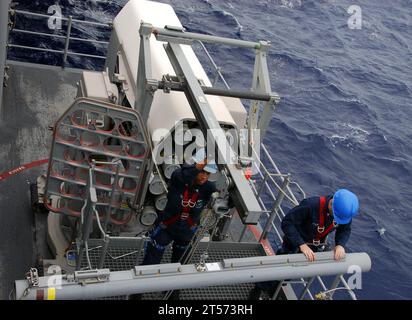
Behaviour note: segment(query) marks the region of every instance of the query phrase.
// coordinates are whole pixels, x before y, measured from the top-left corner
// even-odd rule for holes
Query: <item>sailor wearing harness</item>
[[[159,264],[162,258],[166,246],[173,241],[172,254],[171,262],[174,263],[179,261],[187,248],[195,232],[200,221],[200,215],[202,210],[208,203],[212,195],[216,190],[215,183],[208,181],[209,174],[217,172],[217,166],[214,161],[206,162],[203,148],[193,158],[196,164],[192,165],[184,164],[181,169],[176,170],[172,175],[168,195],[168,200],[163,214],[160,215],[158,223],[154,228],[150,236],[150,240],[147,245],[146,252],[142,265]]]
[[[350,236],[352,218],[358,213],[359,203],[357,196],[348,190],[344,189],[339,189],[333,196],[319,197],[314,197],[305,199],[296,207],[290,210],[282,221],[282,229],[285,235],[281,250],[276,254],[301,252],[306,256],[309,261],[315,261],[314,252],[317,252],[324,244],[327,235],[335,230],[335,259],[339,260],[344,257],[345,251],[345,246]]]
[[[281,226],[284,233],[283,243],[281,247],[275,254],[290,254],[302,252],[309,261],[314,261],[315,257],[314,253],[323,250],[327,235],[336,230],[335,235],[335,243],[334,254],[335,260],[339,260],[343,258],[345,254],[345,247],[350,235],[352,218],[358,213],[359,207],[359,202],[357,196],[349,190],[343,189],[339,189],[333,195],[317,197],[313,197],[302,200],[299,205],[290,210],[287,215],[283,218]],[[278,284],[277,280],[268,282],[257,283],[255,288],[250,293],[249,299],[257,299],[260,295],[261,291],[265,290],[272,296]]]

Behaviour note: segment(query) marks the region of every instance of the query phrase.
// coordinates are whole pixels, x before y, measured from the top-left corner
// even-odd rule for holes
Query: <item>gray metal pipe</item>
[[[48,283],[56,284],[48,277],[40,277],[38,287],[27,290],[28,280],[19,280],[15,282],[16,299],[31,300],[41,297],[45,299],[49,298],[48,293],[53,298],[59,300],[82,299],[92,299],[113,296],[127,295],[148,292],[167,291],[176,289],[193,288],[221,285],[228,285],[240,283],[249,283],[265,281],[302,278],[310,278],[316,276],[327,276],[343,274],[347,273],[350,267],[356,266],[363,272],[368,272],[371,268],[371,258],[365,253],[355,253],[347,254],[345,259],[341,261],[334,261],[333,252],[315,253],[316,261],[308,262],[303,254],[227,259],[214,264],[214,269],[210,268],[210,271],[198,271],[194,265],[167,264],[147,266],[138,266],[133,270],[112,272],[104,282],[92,283],[82,285],[74,279],[62,279],[61,289],[49,288]]]
[[[70,39],[72,26],[72,21],[73,19],[71,15],[69,17],[67,29],[66,33],[66,37],[64,53],[62,65],[63,69],[64,68],[67,61],[68,51],[70,43]]]
[[[175,38],[178,39],[178,38],[192,40],[198,40],[204,42],[208,42],[226,45],[245,48],[254,49],[260,49],[262,45],[261,43],[235,39],[221,37],[203,34],[187,32],[170,30],[171,29],[157,28],[153,28],[153,34],[158,35]]]
[[[11,0],[2,0],[0,3],[0,114],[1,114],[3,99],[3,95],[4,77],[5,67],[7,56],[7,52],[8,34],[9,30],[8,25],[9,18],[8,17],[10,4]]]
[[[264,101],[269,101],[277,96],[268,94],[249,91],[245,91],[228,89],[223,89],[205,86],[200,86],[204,94],[209,95],[229,97],[244,99]],[[172,83],[170,89],[170,90],[175,91],[183,92],[185,89],[185,87],[178,83]],[[165,83],[159,80],[158,85],[158,89],[165,89]],[[169,85],[171,84],[166,84]]]

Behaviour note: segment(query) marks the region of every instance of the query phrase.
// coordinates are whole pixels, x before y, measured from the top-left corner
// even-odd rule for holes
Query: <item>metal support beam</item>
[[[260,103],[260,99],[249,98],[254,101],[250,107],[248,120],[249,138],[250,145],[257,145],[262,142],[276,106],[279,102],[280,98],[277,94],[272,92],[271,88],[269,72],[267,62],[267,53],[271,43],[266,41],[252,42],[242,40],[219,37],[195,33],[185,32],[184,29],[171,26],[166,26],[166,28],[154,28],[150,25],[146,25],[147,30],[151,28],[153,33],[159,41],[164,41],[173,44],[183,44],[190,45],[195,41],[207,42],[251,49],[256,49],[256,55],[255,62],[252,85],[252,91],[257,94],[265,94],[271,98],[265,104],[262,113],[258,119]],[[258,141],[254,141],[255,135],[252,134],[252,130],[260,129]]]
[[[257,199],[253,196],[253,192],[243,173],[242,169],[237,166],[238,162],[238,158],[227,140],[224,132],[221,128],[219,123],[190,65],[180,45],[175,43],[170,43],[165,46],[166,51],[178,77],[184,79],[186,83],[185,93],[194,114],[202,130],[207,137],[207,141],[213,143],[217,150],[217,162],[220,166],[222,163],[228,170],[234,184],[234,191],[232,197],[242,219],[245,224],[257,224],[261,215],[262,211]],[[208,150],[209,154],[214,151]]]
[[[8,32],[9,34],[9,12],[11,0],[2,0],[0,3],[0,115],[2,110],[3,96],[3,92],[5,73],[5,67],[7,56]]]
[[[262,143],[267,129],[272,117],[276,104],[280,101],[280,97],[276,94],[272,93],[268,68],[267,61],[267,52],[269,47],[269,43],[261,41],[260,49],[256,51],[254,70],[252,84],[252,91],[259,93],[271,95],[271,99],[265,103],[264,108],[259,118],[258,116],[261,103],[257,100],[252,102],[249,112],[248,120],[249,138],[251,145],[255,146]],[[260,132],[260,141],[253,141],[253,136],[252,131],[259,128]]]
[[[269,94],[253,92],[254,91],[244,91],[236,90],[222,89],[211,87],[205,86],[201,86],[202,91],[205,95],[209,95],[229,97],[244,99],[264,101],[268,102],[272,101],[273,96]],[[183,92],[185,89],[185,84],[180,82],[170,81],[164,81],[158,81],[158,89],[161,89],[167,92],[172,91],[176,91]]]
[[[288,187],[290,181],[288,175],[284,180],[280,189],[277,195],[276,200],[273,207],[271,212],[261,234],[259,241],[262,241],[262,239],[266,239],[269,231],[275,218],[278,213],[280,206],[281,205],[287,191],[287,187]]]
[[[152,33],[152,26],[144,23],[142,23],[140,29],[140,41],[139,58],[137,74],[137,80],[135,97],[136,97],[134,109],[139,112],[141,116],[144,123],[146,123],[148,119],[149,115],[155,92],[158,86],[158,81],[152,79],[151,57],[150,46],[150,37]]]
[[[54,283],[49,277],[40,277],[32,288],[27,280],[19,280],[15,282],[16,299],[31,300],[41,297],[47,300],[50,291],[55,299],[92,299],[113,296],[127,295],[148,292],[154,292],[190,288],[197,288],[220,285],[226,285],[288,279],[294,279],[303,277],[310,278],[318,275],[327,276],[347,273],[349,266],[358,265],[364,273],[371,269],[371,258],[365,253],[357,253],[347,254],[345,260],[335,261],[333,252],[325,252],[323,253],[315,253],[315,262],[308,262],[303,254],[258,257],[231,259],[226,259],[221,262],[207,263],[205,269],[201,269],[194,265],[169,264],[138,266],[132,270],[113,272],[108,273],[108,270],[98,270],[82,271],[80,280],[78,274],[72,275],[63,275],[61,283],[61,289],[50,288],[50,283]]]
[[[67,29],[66,34],[65,46],[63,58],[62,65],[62,66],[64,69],[67,61],[68,52],[70,43],[71,32],[72,26],[72,21],[73,19],[71,15],[69,17]]]

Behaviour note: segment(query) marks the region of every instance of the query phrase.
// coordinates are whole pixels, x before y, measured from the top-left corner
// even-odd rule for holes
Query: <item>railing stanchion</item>
[[[280,280],[273,295],[271,298],[272,300],[276,300],[279,294],[284,282],[284,280],[281,281]]]
[[[68,21],[67,32],[65,46],[63,59],[62,66],[64,68],[66,64],[67,60],[69,46],[70,44],[70,40],[72,24],[72,17],[70,14]]]
[[[307,292],[309,291],[310,287],[316,278],[317,277],[313,277],[311,278],[310,278],[308,282],[306,284],[305,288],[302,293],[300,297],[299,296],[299,300],[303,300]]]
[[[238,242],[242,242],[242,241],[247,229],[247,225],[244,225],[243,229],[239,238]]]
[[[98,269],[102,269],[104,264],[105,259],[108,249],[110,241],[110,237],[106,235],[104,235],[103,242],[104,242],[102,250],[100,254],[99,260]]]
[[[282,185],[280,190],[279,191],[274,204],[272,211],[269,218],[264,227],[260,237],[259,242],[263,239],[266,239],[268,233],[276,215],[278,214],[278,209],[280,206],[284,198],[285,193],[289,184],[289,176],[285,177]]]

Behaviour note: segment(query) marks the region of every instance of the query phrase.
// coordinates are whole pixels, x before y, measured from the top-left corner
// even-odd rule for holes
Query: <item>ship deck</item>
[[[9,68],[8,72],[9,78],[4,92],[0,124],[0,174],[30,163],[49,158],[52,135],[49,129],[64,111],[72,104],[77,92],[77,83],[81,77],[81,70],[38,65],[12,61],[8,61]],[[0,180],[0,299],[8,299],[15,280],[24,278],[27,271],[34,266],[40,266],[46,246],[45,218],[38,214],[34,214],[31,209],[30,186],[40,174],[45,173],[47,165],[42,165],[25,170],[21,168],[10,173]],[[218,244],[211,248],[210,254],[211,260],[226,257],[240,257],[262,255],[266,254],[262,246],[258,244],[252,231],[259,231],[260,227],[256,226],[254,230],[247,229],[243,238],[243,242],[256,242],[252,244],[245,244],[237,243],[243,227],[238,217],[232,223],[227,241],[233,244]],[[246,298],[246,294],[250,288],[250,283],[241,290],[227,288],[218,295],[219,289],[214,288],[204,291],[184,291],[182,298],[213,298],[225,296],[234,299]]]
[[[32,162],[48,158],[52,136],[49,128],[72,102],[76,95],[76,82],[80,80],[81,73],[77,70],[60,68],[8,61],[9,68],[8,72],[9,78],[4,92],[0,124],[0,174]],[[31,205],[29,183],[34,181],[46,169],[47,164],[10,175],[0,181],[0,299],[7,299],[12,288],[14,280],[24,278],[26,272],[36,264],[37,257],[34,221]]]

